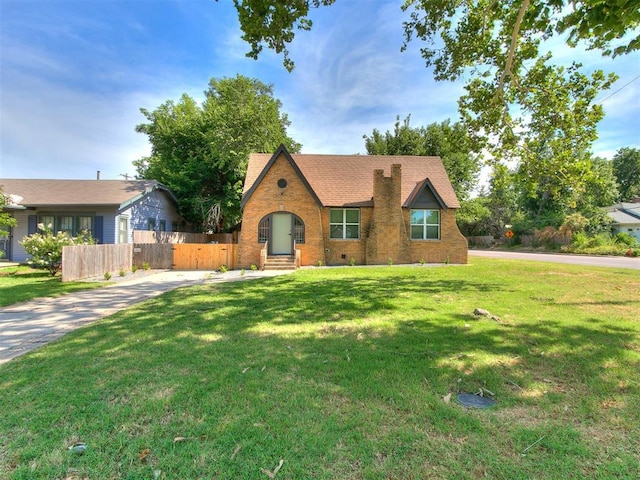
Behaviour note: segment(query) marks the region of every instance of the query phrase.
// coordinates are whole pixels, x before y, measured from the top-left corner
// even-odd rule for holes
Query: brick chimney
[[[401,186],[401,164],[392,164],[391,169],[391,177],[384,177],[384,171],[380,169],[373,172],[373,198],[374,206],[367,244],[366,260],[367,264],[387,264],[390,258],[393,263],[405,263],[409,261],[409,245],[404,226],[402,207]]]

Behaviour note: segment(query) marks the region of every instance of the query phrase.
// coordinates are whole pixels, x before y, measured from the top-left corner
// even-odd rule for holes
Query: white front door
[[[292,215],[288,213],[274,213],[272,216],[272,233],[271,254],[278,255],[288,255],[292,254],[293,245],[292,228]]]

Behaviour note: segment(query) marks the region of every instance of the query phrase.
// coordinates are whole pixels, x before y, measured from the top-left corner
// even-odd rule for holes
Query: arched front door
[[[274,212],[263,217],[258,226],[258,239],[259,243],[264,243],[268,241],[268,253],[271,255],[292,255],[296,244],[305,244],[305,228],[304,223],[301,218],[294,214],[286,212]]]
[[[274,255],[291,255],[293,252],[293,215],[289,213],[274,213],[272,216],[272,220],[271,243],[270,253]]]

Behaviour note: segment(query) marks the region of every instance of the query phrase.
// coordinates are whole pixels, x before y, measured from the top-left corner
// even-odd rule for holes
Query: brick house
[[[452,262],[460,265],[467,262],[467,241],[458,229],[455,218],[456,211],[460,206],[440,157],[290,154],[283,145],[273,154],[252,154],[249,159],[242,200],[243,215],[239,243],[238,265],[245,268],[253,264],[268,268],[273,262],[282,261],[299,266],[324,264],[339,265],[354,263],[360,265]]]

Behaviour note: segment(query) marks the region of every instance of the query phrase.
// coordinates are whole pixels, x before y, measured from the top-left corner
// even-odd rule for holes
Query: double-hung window
[[[343,209],[330,209],[330,239],[360,239],[360,210],[347,208]]]
[[[422,209],[411,209],[411,240],[440,240],[440,210]]]
[[[72,237],[82,234],[91,234],[93,230],[94,217],[89,215],[53,215],[48,214],[39,216],[39,223],[46,229],[51,229],[54,235],[60,232],[64,232]]]
[[[86,233],[91,234],[93,230],[93,217],[89,216],[78,216],[76,220],[77,220],[77,234]]]

